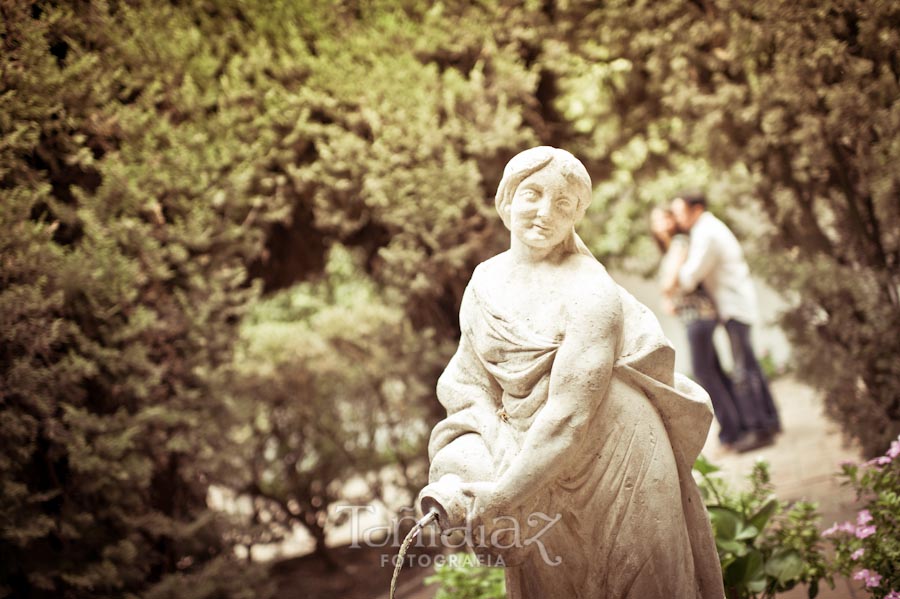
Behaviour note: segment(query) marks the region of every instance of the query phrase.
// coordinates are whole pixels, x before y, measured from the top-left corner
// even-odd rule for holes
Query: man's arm
[[[684,292],[691,292],[704,280],[714,267],[718,258],[715,245],[710,231],[703,229],[692,231],[688,254],[686,260],[679,270],[678,275],[679,285]]]
[[[671,261],[668,255],[664,258],[664,263],[670,262],[661,274],[660,281],[663,293],[665,297],[671,299],[679,289],[679,273],[687,258],[689,246],[685,239],[681,235],[672,240],[668,253],[671,253]]]

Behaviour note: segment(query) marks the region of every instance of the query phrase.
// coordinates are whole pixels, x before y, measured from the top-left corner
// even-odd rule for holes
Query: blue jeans
[[[751,326],[730,318],[725,324],[730,342],[734,363],[734,367],[731,377],[733,383],[734,397],[742,421],[749,431],[756,431],[766,433],[781,431],[780,420],[767,381],[755,356],[751,343]]]
[[[732,382],[722,369],[713,341],[713,334],[719,321],[712,319],[699,319],[687,323],[687,329],[693,373],[697,381],[710,395],[715,416],[720,425],[719,440],[724,443],[733,443],[749,430],[743,421],[734,394]]]

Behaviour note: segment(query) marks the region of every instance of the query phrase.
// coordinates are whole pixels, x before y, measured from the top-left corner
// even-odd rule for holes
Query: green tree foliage
[[[795,292],[795,305],[781,320],[795,345],[799,372],[826,392],[826,404],[832,414],[873,455],[882,451],[900,431],[900,367],[894,357],[900,349],[900,340],[889,332],[900,326],[900,178],[892,166],[900,157],[900,102],[900,47],[897,42],[900,9],[892,3],[850,3],[799,10],[786,3],[763,23],[772,29],[757,42],[762,49],[746,74],[749,83],[735,126],[753,131],[745,140],[746,155],[739,157],[756,177],[755,195],[775,229],[768,237],[775,253],[768,274],[778,287]],[[746,37],[761,29],[748,19],[739,32]]]
[[[685,0],[655,3],[637,9],[629,3],[614,2],[598,11],[587,3],[570,3],[555,13],[559,38],[572,51],[556,62],[563,92],[556,102],[573,123],[570,144],[592,159],[597,172],[609,174],[599,187],[603,221],[597,229],[612,237],[594,245],[603,252],[635,250],[635,239],[645,234],[647,204],[666,200],[683,183],[708,187],[712,202],[722,208],[743,210],[738,229],[757,238],[750,252],[762,273],[792,303],[780,321],[793,344],[798,374],[825,392],[827,410],[874,456],[900,431],[900,376],[896,330],[900,322],[900,180],[897,173],[900,128],[900,8],[892,2],[725,2]]]
[[[509,156],[537,142],[567,147],[583,158],[598,186],[584,230],[588,243],[605,259],[641,251],[647,208],[683,186],[708,184],[714,204],[746,208],[765,254],[765,273],[794,302],[784,318],[802,375],[825,389],[831,411],[874,452],[898,432],[898,250],[897,151],[898,10],[893,3],[677,0],[642,4],[569,2],[279,1],[227,0],[165,3],[82,0],[72,3],[0,1],[0,337],[0,431],[4,450],[0,462],[0,586],[21,596],[99,593],[174,594],[187,580],[197,596],[238,594],[244,572],[231,566],[232,547],[245,533],[206,510],[206,491],[213,481],[257,496],[261,528],[303,524],[319,537],[341,482],[396,461],[401,485],[415,485],[424,427],[439,412],[430,390],[454,343],[459,299],[473,265],[504,247],[506,235],[492,211],[492,193]],[[270,296],[258,304],[259,286]]]
[[[523,123],[537,79],[521,62],[516,40],[495,40],[493,14],[482,8],[451,10],[421,2],[405,11],[366,5],[358,19],[344,24],[341,31],[309,42],[315,49],[300,87],[269,92],[283,126],[278,144],[300,145],[303,150],[273,153],[270,169],[283,186],[278,190],[294,200],[294,213],[306,215],[325,245],[336,241],[366,250],[368,275],[390,288],[418,326],[439,326],[446,335],[456,329],[456,307],[472,267],[496,246],[497,225],[490,208],[495,186],[508,156],[538,140]],[[294,239],[297,251],[310,251],[306,239]],[[293,272],[293,281],[308,273]]]
[[[100,592],[166,595],[188,580],[197,595],[228,593],[240,570],[224,567],[237,534],[222,535],[218,520],[205,508],[209,482],[236,483],[229,467],[247,455],[225,443],[252,423],[253,488],[318,533],[337,479],[391,461],[401,461],[401,483],[411,486],[416,466],[402,461],[423,451],[424,425],[398,426],[421,421],[437,375],[435,356],[448,359],[458,302],[469,271],[496,243],[496,219],[486,218],[493,186],[508,155],[537,140],[523,121],[536,118],[535,73],[521,62],[522,47],[514,35],[494,40],[493,9],[445,9],[422,3],[400,6],[225,2],[172,5],[87,1],[71,5],[3,3],[2,171],[3,287],[3,585],[17,595]],[[287,292],[285,297],[318,296],[322,310],[265,318],[258,310],[248,330],[247,355],[233,353],[244,311],[257,295],[250,279],[261,275],[270,290],[325,276],[325,256],[336,241],[361,250],[365,276],[358,299],[340,304],[335,281]],[[283,340],[270,363],[257,349],[265,324],[281,327]],[[310,346],[299,352],[284,331],[302,331]],[[356,395],[371,403],[368,410],[347,407]],[[358,339],[343,325],[361,316]]]
[[[232,447],[242,448],[232,468],[236,475],[232,487],[256,500],[257,518],[267,518],[273,528],[289,530],[297,523],[315,538],[317,552],[327,560],[326,526],[334,521],[334,502],[352,499],[355,506],[391,495],[407,506],[426,482],[426,444],[430,430],[429,400],[433,395],[432,382],[446,362],[450,342],[438,340],[432,330],[415,330],[403,309],[387,303],[373,282],[360,275],[357,259],[338,244],[331,249],[324,280],[317,283],[303,283],[282,291],[257,305],[246,321],[231,392],[234,403],[242,412],[244,425],[232,431]],[[364,492],[349,498],[345,489],[353,477],[366,482]]]
[[[459,300],[473,265],[498,249],[498,225],[491,209],[493,189],[508,156],[537,140],[524,121],[532,117],[536,75],[520,62],[521,44],[512,36],[495,39],[494,12],[482,7],[451,9],[420,2],[401,7],[373,3],[324,15],[316,28],[300,33],[294,23],[309,23],[309,17],[286,3],[265,55],[269,60],[278,55],[285,70],[263,69],[260,95],[246,102],[272,130],[261,184],[284,203],[287,219],[268,229],[267,248],[255,267],[275,294],[255,311],[244,334],[246,355],[238,360],[235,403],[254,426],[238,430],[248,477],[234,486],[256,498],[259,516],[283,531],[298,522],[312,533],[323,556],[328,511],[352,475],[368,477],[370,497],[383,494],[378,469],[393,465],[399,487],[414,491],[423,483],[428,425],[438,417],[433,391],[438,374],[451,355]],[[272,22],[267,10],[246,7],[245,18],[256,27]],[[340,245],[355,248],[351,277],[344,279]],[[308,278],[299,288],[288,285]]]
[[[232,525],[206,507],[206,494],[223,449],[220,432],[232,419],[211,394],[231,358],[231,347],[244,306],[256,293],[247,283],[244,262],[259,249],[261,235],[243,225],[258,197],[250,187],[246,161],[253,148],[239,139],[242,131],[224,93],[203,94],[203,77],[211,77],[217,64],[199,26],[168,8],[142,14],[126,6],[82,3],[72,7],[3,2],[2,92],[0,96],[2,269],[0,276],[0,366],[2,507],[0,511],[0,588],[15,597],[110,596],[139,593],[148,597],[266,596],[266,589],[239,567],[221,532]]]

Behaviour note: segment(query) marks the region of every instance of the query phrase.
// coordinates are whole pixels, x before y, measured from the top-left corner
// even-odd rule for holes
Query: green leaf
[[[721,567],[723,572],[739,557],[729,552],[726,557],[720,557]]]
[[[703,475],[708,475],[712,473],[720,471],[720,468],[716,466],[710,462],[701,454],[696,460],[692,468],[697,471]]]
[[[759,550],[750,547],[745,555],[735,560],[723,573],[724,582],[726,586],[754,588],[758,587],[760,582],[765,586],[765,574],[763,557]],[[754,591],[759,593],[762,589]]]
[[[756,579],[747,583],[748,590],[754,593],[759,593],[764,591],[766,587],[766,579]]]
[[[720,539],[716,538],[716,546],[723,552],[729,552],[734,554],[738,557],[745,555],[747,551],[747,545],[736,540]]]
[[[739,531],[745,526],[741,514],[732,509],[720,506],[713,506],[708,508],[709,517],[714,528],[717,539],[730,540],[735,540]]]
[[[778,549],[773,554],[766,562],[765,567],[765,573],[774,578],[782,585],[797,579],[802,575],[804,564],[801,556],[796,550],[790,549]]]
[[[749,519],[749,524],[756,527],[760,531],[764,530],[765,527],[769,520],[776,511],[778,506],[778,501],[775,496],[771,496]]]
[[[747,540],[755,538],[760,532],[758,528],[752,525],[750,526],[745,526],[740,529],[735,537],[736,540]]]

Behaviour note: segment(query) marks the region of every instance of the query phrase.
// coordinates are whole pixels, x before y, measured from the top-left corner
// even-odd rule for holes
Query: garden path
[[[841,480],[836,475],[840,470],[839,464],[846,460],[861,461],[861,454],[859,448],[844,440],[837,425],[825,417],[821,397],[814,390],[790,377],[784,377],[772,382],[772,390],[782,418],[783,433],[778,436],[774,445],[752,452],[740,454],[725,451],[719,444],[717,438],[717,424],[713,426],[703,452],[708,459],[722,468],[722,475],[737,486],[751,470],[755,460],[766,460],[770,465],[770,471],[776,494],[781,500],[792,501],[804,499],[817,502],[823,517],[822,527],[827,529],[833,522],[856,519],[855,497],[853,490],[840,484]],[[866,596],[858,587],[843,580],[837,580],[834,591],[824,584],[820,589],[819,599],[846,599]],[[804,586],[778,596],[785,599],[806,599],[807,592]]]

